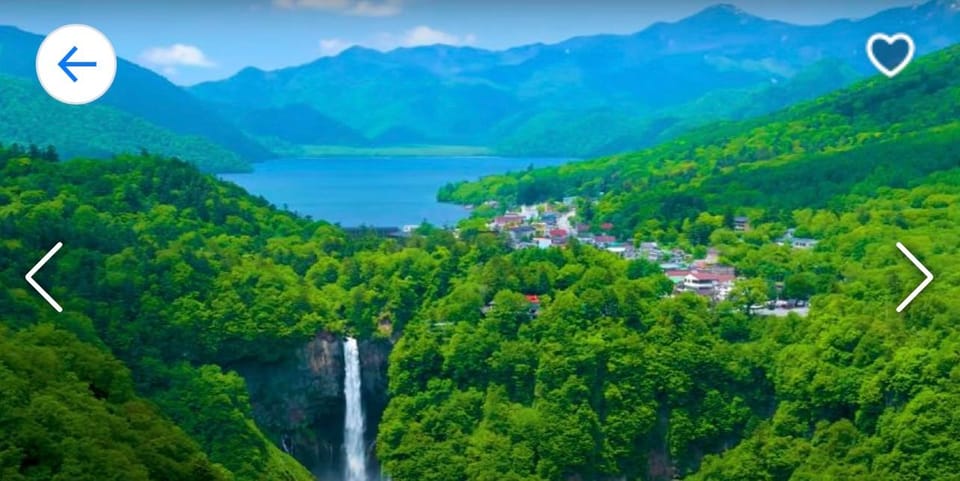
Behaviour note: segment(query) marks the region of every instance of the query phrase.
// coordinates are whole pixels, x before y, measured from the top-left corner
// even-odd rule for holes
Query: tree
[[[729,300],[733,303],[741,308],[743,312],[752,315],[752,307],[766,302],[768,298],[768,285],[765,280],[757,278],[751,278],[749,279],[738,279],[735,283],[729,295]]]

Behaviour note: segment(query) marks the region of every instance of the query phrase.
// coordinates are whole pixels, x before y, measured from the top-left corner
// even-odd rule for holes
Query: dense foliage
[[[310,479],[309,474],[270,443],[254,426],[243,380],[212,363],[233,357],[257,356],[255,345],[265,350],[298,329],[311,331],[322,324],[298,304],[287,302],[282,309],[300,309],[300,315],[286,318],[290,325],[262,325],[258,345],[249,340],[255,334],[250,325],[254,316],[264,320],[254,304],[260,301],[267,310],[284,301],[258,289],[255,283],[226,290],[221,287],[236,273],[226,265],[210,261],[223,260],[237,266],[237,272],[270,262],[247,258],[245,265],[238,250],[229,259],[217,253],[216,246],[237,249],[263,229],[279,232],[300,231],[303,223],[266,208],[264,203],[202,175],[188,164],[145,157],[126,157],[113,161],[74,161],[63,163],[28,157],[15,147],[0,152],[0,227],[3,286],[0,318],[12,333],[39,325],[62,338],[68,330],[85,343],[64,344],[60,357],[79,356],[78,349],[106,348],[131,368],[138,393],[152,398],[166,417],[177,422],[235,479]],[[60,240],[67,245],[54,261],[37,276],[66,309],[58,316],[23,281],[23,275],[42,254]],[[213,295],[208,308],[221,310],[218,324],[201,327],[210,317],[190,307],[201,294]],[[54,480],[72,471],[45,457],[36,460]],[[99,368],[103,376],[126,377],[118,360]],[[63,443],[79,443],[74,431],[54,431]],[[9,459],[16,466],[29,460],[15,450]],[[130,377],[118,403],[132,397]],[[222,297],[230,294],[248,296],[249,304]],[[102,465],[110,461],[93,454],[86,462]],[[211,244],[208,256],[192,241]],[[263,277],[282,275],[261,267]],[[153,473],[149,479],[178,479]],[[52,356],[36,350],[23,354]],[[298,290],[284,286],[294,297]],[[31,445],[17,444],[18,451]]]
[[[211,463],[191,438],[158,413],[154,407],[135,395],[130,375],[120,362],[97,347],[47,323],[13,334],[0,323],[0,423],[4,434],[0,439],[0,479],[14,481],[81,480],[90,481],[113,480],[148,480],[153,479],[199,481],[234,479],[223,467]]]
[[[628,263],[580,246],[562,251],[520,251],[467,277],[426,321],[408,329],[394,351],[391,368],[391,402],[380,430],[381,456],[395,479],[610,479],[668,480],[678,476],[696,480],[951,479],[960,468],[957,435],[960,424],[960,356],[956,326],[958,282],[948,274],[958,267],[960,170],[954,169],[925,179],[914,189],[879,189],[871,201],[853,194],[838,201],[843,210],[796,210],[791,225],[822,240],[817,249],[797,251],[773,242],[786,226],[766,223],[743,235],[719,226],[712,238],[724,257],[747,278],[725,303],[713,307],[691,294],[661,300],[656,276],[629,280],[646,272],[643,261]],[[762,300],[778,280],[798,298],[816,292],[809,317],[754,317],[743,310],[757,279]],[[897,240],[905,243],[941,276],[902,316],[893,308],[923,277],[895,250]],[[486,288],[501,289],[492,310],[482,317],[477,310]],[[529,317],[523,292],[540,293],[540,315]]]
[[[454,276],[506,249],[504,241],[484,235],[468,243],[456,240],[451,232],[425,228],[422,234],[406,242],[381,238],[369,232],[350,235],[328,223],[307,221],[271,207],[234,186],[206,176],[184,162],[141,156],[122,156],[110,161],[82,160],[55,162],[55,152],[15,146],[0,150],[0,239],[2,290],[0,294],[0,322],[12,335],[28,337],[36,325],[63,337],[68,332],[80,339],[76,349],[106,349],[123,364],[104,353],[105,371],[121,377],[126,364],[138,394],[151,400],[163,416],[177,423],[227,475],[239,480],[309,480],[311,475],[279,449],[276,433],[262,433],[255,423],[244,379],[228,368],[237,362],[271,364],[303,345],[321,330],[367,337],[384,335],[378,329],[401,331],[424,304],[447,294]],[[23,274],[58,240],[66,243],[61,253],[36,276],[66,309],[58,315],[23,282]],[[54,459],[32,461],[29,440],[14,438],[7,461],[24,476],[35,461],[52,476],[68,474]],[[76,432],[51,430],[50,436],[62,443],[77,443]],[[51,364],[52,375],[69,376],[68,367]],[[70,343],[59,356],[76,356]],[[30,375],[10,367],[14,379]],[[99,455],[88,462],[107,463]],[[150,479],[177,479],[154,474]],[[30,401],[21,395],[15,403]]]
[[[959,470],[960,394],[957,281],[950,273],[958,267],[960,169],[957,70],[958,47],[923,60],[897,80],[875,79],[754,123],[721,126],[644,152],[453,186],[442,194],[471,204],[497,198],[507,205],[579,194],[599,201],[579,203],[580,215],[591,221],[613,221],[620,232],[686,246],[713,245],[743,278],[728,301],[712,307],[689,294],[660,300],[657,289],[626,284],[644,281],[642,264],[599,259],[574,247],[562,252],[521,251],[513,254],[485,274],[472,272],[453,292],[465,292],[426,317],[432,321],[410,327],[398,344],[391,364],[392,400],[380,432],[380,454],[395,479],[638,479],[753,480],[954,479]],[[759,317],[750,315],[749,304],[776,295],[778,285],[790,297],[813,299],[809,316]],[[923,278],[896,250],[897,241],[905,243],[938,273],[936,282],[901,315],[893,308]],[[815,250],[797,250],[775,243],[788,229],[820,240]],[[501,290],[485,316],[476,312],[480,298],[465,293]],[[529,316],[518,293],[540,294],[540,315]],[[733,230],[733,213],[749,213],[754,223],[746,233]]]

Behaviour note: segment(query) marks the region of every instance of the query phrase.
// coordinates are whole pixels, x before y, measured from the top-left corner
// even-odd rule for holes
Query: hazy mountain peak
[[[930,0],[927,2],[917,4],[913,6],[913,9],[920,12],[924,12],[928,14],[946,14],[951,16],[960,13],[960,0]]]
[[[701,11],[681,21],[681,23],[694,22],[700,23],[711,22],[721,22],[725,24],[732,22],[743,23],[764,19],[753,15],[732,4],[724,3],[709,6]]]
[[[738,7],[732,4],[726,3],[719,3],[706,8],[702,12],[712,12],[723,13],[731,15],[748,15],[747,13]]]
[[[938,7],[950,10],[956,10],[960,9],[960,0],[932,0],[928,2]]]
[[[960,0],[936,0],[936,5],[945,10],[956,12],[960,11]]]

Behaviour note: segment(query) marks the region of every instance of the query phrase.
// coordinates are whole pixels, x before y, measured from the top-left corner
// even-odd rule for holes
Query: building
[[[554,246],[558,246],[566,244],[569,234],[567,230],[561,229],[551,229],[549,232],[549,237],[551,241]]]
[[[664,262],[659,264],[660,269],[665,272],[670,271],[689,271],[687,264],[680,262],[674,262]]]
[[[748,231],[750,228],[750,222],[748,218],[743,216],[739,216],[734,218],[734,231]]]
[[[678,289],[683,292],[690,292],[717,300],[723,300],[727,298],[733,286],[735,279],[735,275],[731,273],[719,273],[694,270],[685,275]]]
[[[652,262],[657,262],[663,257],[663,253],[659,246],[656,242],[642,242],[639,247],[638,257],[645,259]]]
[[[527,224],[515,227],[509,230],[509,234],[512,240],[515,242],[523,241],[532,238],[535,233],[535,229],[531,226]]]
[[[818,242],[817,239],[797,237],[795,235],[795,229],[791,228],[780,238],[776,242],[780,246],[786,245],[796,249],[810,249],[816,246]]]
[[[578,235],[577,239],[581,244],[590,245],[596,245],[595,239],[593,235],[589,234]]]
[[[682,284],[686,278],[691,273],[689,270],[681,269],[672,269],[670,270],[665,270],[664,273],[674,284],[676,287]]]
[[[794,238],[791,243],[791,247],[795,249],[809,249],[815,247],[818,242],[817,240],[809,238]]]
[[[594,243],[599,246],[604,247],[611,245],[616,243],[617,241],[616,237],[608,235],[598,235],[594,237]]]
[[[525,218],[521,215],[516,213],[508,213],[494,218],[493,227],[499,229],[505,229],[519,226],[524,223]]]
[[[611,245],[605,248],[609,252],[616,254],[625,259],[630,260],[636,259],[637,257],[636,249],[631,245]]]

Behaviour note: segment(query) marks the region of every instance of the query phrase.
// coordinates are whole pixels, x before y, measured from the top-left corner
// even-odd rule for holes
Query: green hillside
[[[136,396],[129,371],[118,361],[99,348],[49,324],[13,333],[0,323],[0,380],[4,387],[0,395],[0,422],[4,427],[4,435],[0,442],[0,477],[5,480],[20,481],[61,479],[65,475],[78,480],[122,479],[127,480],[173,479],[188,481],[233,480],[222,466],[211,463],[192,439],[168,420],[162,417],[150,403]]]
[[[145,150],[158,154],[172,156],[177,155],[207,171],[222,172],[233,172],[250,170],[250,164],[235,153],[202,137],[179,134],[112,107],[101,104],[80,107],[63,104],[51,98],[36,83],[0,75],[0,120],[0,138],[22,144],[55,145],[62,158],[82,156],[107,158],[122,152],[135,153]]]
[[[6,141],[56,145],[65,157],[77,155],[107,158],[113,154],[126,151],[138,152],[142,147],[153,152],[182,157],[206,170],[232,172],[250,170],[250,163],[270,158],[272,154],[229,122],[218,115],[207,105],[156,73],[123,59],[118,59],[116,80],[107,93],[92,105],[72,108],[51,100],[36,81],[35,56],[43,37],[13,27],[0,25],[0,137]]]
[[[791,78],[748,88],[733,88],[712,90],[691,101],[650,111],[626,102],[579,110],[549,110],[519,113],[504,121],[494,135],[497,153],[508,155],[564,156],[568,153],[583,157],[593,157],[634,150],[640,147],[656,145],[702,126],[724,120],[742,120],[757,117],[830,92],[849,85],[863,76],[849,65],[836,60],[826,60],[803,69]]]
[[[320,300],[304,298],[303,286],[279,281],[293,274],[288,268],[267,268],[265,258],[240,257],[248,241],[264,245],[268,236],[302,232],[307,223],[267,208],[264,203],[200,173],[184,162],[128,155],[115,160],[76,160],[62,163],[30,158],[12,149],[0,149],[0,254],[1,259],[0,322],[6,339],[19,345],[18,350],[0,350],[0,371],[11,388],[0,391],[0,417],[13,435],[0,440],[0,470],[3,479],[166,479],[312,480],[312,475],[276,447],[255,425],[243,379],[215,364],[238,358],[268,357],[292,338],[323,326],[325,309]],[[65,308],[58,315],[23,282],[23,275],[40,256],[57,241],[64,241],[64,251],[36,277]],[[250,274],[253,267],[264,282],[284,284],[283,296],[253,283],[241,289],[233,276]],[[277,316],[275,324],[263,322],[264,311]],[[221,312],[202,314],[194,308],[203,305]],[[70,410],[70,418],[55,418],[61,410]],[[256,324],[262,333],[251,339]],[[236,302],[238,294],[250,302]]]
[[[442,200],[475,204],[494,198],[511,203],[530,203],[573,195],[600,200],[584,212],[591,222],[613,222],[620,233],[631,233],[653,218],[668,227],[678,227],[682,222],[704,210],[717,212],[734,211],[760,216],[803,207],[825,207],[834,196],[852,191],[871,193],[879,186],[903,187],[930,172],[956,166],[955,143],[960,126],[956,120],[960,111],[960,46],[923,57],[895,79],[876,77],[818,99],[758,119],[740,123],[715,124],[648,150],[560,166],[446,186],[439,195]]]

